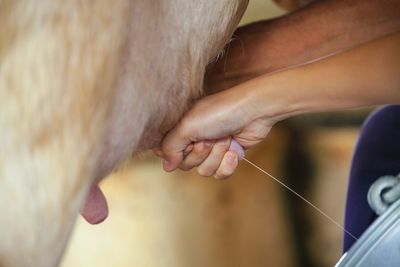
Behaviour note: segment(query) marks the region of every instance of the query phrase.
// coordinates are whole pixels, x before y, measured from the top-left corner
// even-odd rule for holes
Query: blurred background
[[[115,266],[120,267],[259,267],[263,266],[284,267],[315,267],[334,266],[341,254],[342,232],[336,226],[278,184],[245,162],[241,162],[237,172],[230,180],[222,181],[200,177],[194,172],[163,173],[160,160],[148,153],[140,156],[127,163],[117,172],[103,182],[102,187],[109,201],[110,216],[102,225],[90,226],[80,217],[61,267]],[[370,110],[359,110],[350,112],[332,113],[294,118],[277,125],[263,144],[247,153],[247,158],[283,181],[314,203],[337,221],[342,222],[348,176],[352,153],[361,123]],[[241,24],[281,15],[286,12],[267,0],[251,0],[250,5]]]

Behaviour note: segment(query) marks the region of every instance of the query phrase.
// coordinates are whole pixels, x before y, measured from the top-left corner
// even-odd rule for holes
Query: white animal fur
[[[207,63],[227,41],[248,1],[230,0],[201,0],[197,1],[181,0],[115,0],[60,1],[48,0],[37,1],[0,0],[0,205],[0,267],[56,266],[61,257],[77,214],[82,204],[90,184],[106,175],[133,152],[155,146],[162,136],[181,116],[189,100],[198,97],[201,91],[203,75]]]

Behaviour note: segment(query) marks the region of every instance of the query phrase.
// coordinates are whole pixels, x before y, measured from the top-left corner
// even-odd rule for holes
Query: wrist
[[[272,124],[294,116],[320,110],[325,110],[318,101],[324,102],[319,96],[315,96],[316,88],[312,87],[313,83],[308,81],[309,76],[300,69],[291,69],[283,72],[279,72],[274,74],[267,74],[258,77],[245,83],[245,85],[248,89],[249,100],[247,101],[252,109],[251,113],[254,119],[260,119],[270,121]]]
[[[248,82],[248,85],[251,90],[250,96],[251,100],[248,101],[251,103],[253,118],[258,119],[267,120],[273,123],[283,120],[291,116],[291,114],[296,113],[296,108],[293,96],[293,91],[288,88],[286,80],[274,75],[262,75]]]
[[[271,125],[301,112],[301,107],[295,99],[293,88],[291,89],[284,78],[279,75],[262,75],[239,85],[231,89],[236,90],[241,97],[238,108],[244,111],[246,118],[246,122],[248,123],[255,120],[261,120],[268,121]]]

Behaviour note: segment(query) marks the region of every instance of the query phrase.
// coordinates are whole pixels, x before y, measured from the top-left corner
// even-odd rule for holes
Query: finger
[[[232,175],[237,167],[238,165],[238,154],[232,151],[227,151],[229,152],[226,152],[222,161],[219,167],[214,176],[217,179],[225,179]]]
[[[193,149],[191,153],[187,155],[180,165],[179,168],[186,171],[191,169],[196,166],[199,166],[207,157],[210,153],[212,149],[215,142],[210,140],[206,140],[208,141],[202,141],[194,144],[194,145]]]
[[[184,133],[185,132],[182,127],[178,127],[168,133],[163,142],[162,147],[162,151],[164,160],[163,167],[165,171],[170,172],[176,169],[181,163],[184,157],[184,152],[187,148],[192,142]]]
[[[221,162],[225,154],[228,150],[230,145],[230,138],[225,138],[216,142],[207,158],[205,159],[197,169],[198,173],[203,176],[210,176],[214,175],[220,165]]]
[[[193,144],[189,144],[183,152],[184,157],[185,157],[192,152],[194,144],[193,146]],[[156,148],[152,150],[155,155],[162,158],[164,157],[164,155],[161,149],[160,148]]]
[[[183,152],[183,156],[185,157],[191,153],[194,147],[194,144],[192,143],[190,144],[189,144]]]

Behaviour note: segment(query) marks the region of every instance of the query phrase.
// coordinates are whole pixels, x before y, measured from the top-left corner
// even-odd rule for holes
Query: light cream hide
[[[60,1],[48,0],[36,1],[0,0],[0,7],[0,230],[0,267],[42,267],[57,266],[76,218],[91,184],[107,175],[123,161],[136,152],[153,147],[159,143],[163,135],[180,117],[190,102],[201,94],[203,76],[207,63],[218,54],[233,32],[247,4],[247,0],[194,0],[116,0]]]

